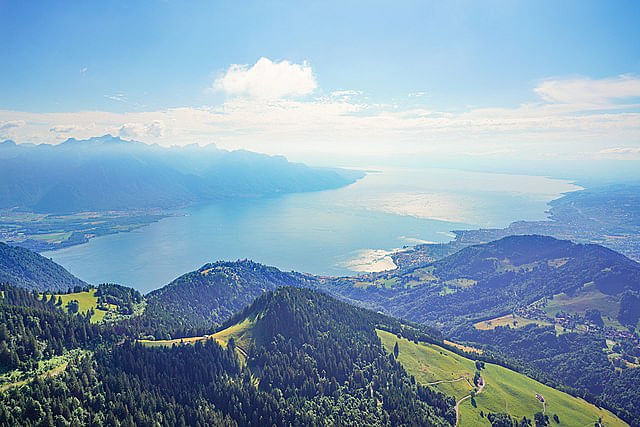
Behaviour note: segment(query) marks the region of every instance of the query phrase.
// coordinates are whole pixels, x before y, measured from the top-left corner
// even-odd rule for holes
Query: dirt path
[[[459,420],[459,405],[464,401],[471,398],[471,394],[470,394],[466,396],[457,401],[455,407],[456,417],[456,421],[455,426],[458,426]],[[478,391],[476,392],[476,396],[480,394],[483,390],[486,384],[485,380],[481,376],[480,380],[482,381],[478,387]]]
[[[36,376],[42,379],[48,377],[53,377],[58,375],[62,373],[66,368],[68,364],[68,360],[58,366]],[[30,377],[25,379],[11,383],[3,384],[0,388],[0,392],[3,392],[13,387],[19,387],[26,384],[34,378]]]
[[[467,380],[468,383],[468,379],[465,377],[463,376],[456,379],[450,380],[441,380],[429,383],[424,384],[427,385],[435,385],[443,383],[451,383],[460,381],[465,380]]]
[[[542,404],[543,408],[543,414],[547,413],[546,412],[546,399],[541,395],[537,393],[536,394],[536,399]]]

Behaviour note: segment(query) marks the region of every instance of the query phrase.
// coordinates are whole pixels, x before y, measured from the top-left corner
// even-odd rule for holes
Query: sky
[[[59,143],[70,137],[83,138],[109,133],[124,138],[165,145],[214,144],[227,149],[247,149],[305,160],[399,155],[433,157],[495,158],[525,160],[640,160],[640,1],[389,1],[257,2],[213,1],[0,1],[0,48],[4,56],[0,70],[0,140],[11,139],[19,143]]]

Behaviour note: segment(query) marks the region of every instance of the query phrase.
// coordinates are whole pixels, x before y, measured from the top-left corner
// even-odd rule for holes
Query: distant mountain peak
[[[125,140],[118,136],[114,136],[110,134],[106,134],[101,136],[92,137],[85,139],[80,140],[72,137],[64,141],[61,145],[77,145],[81,144],[85,145],[90,144],[97,145],[114,144],[133,143],[137,141]]]

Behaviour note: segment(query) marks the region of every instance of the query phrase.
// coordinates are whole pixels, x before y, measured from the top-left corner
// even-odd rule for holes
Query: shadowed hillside
[[[154,208],[174,208],[197,202],[215,200],[227,197],[246,197],[285,193],[323,190],[340,187],[352,183],[364,175],[360,172],[338,169],[312,168],[302,164],[289,162],[283,156],[271,156],[245,151],[227,151],[218,149],[214,146],[161,147],[105,135],[84,140],[69,139],[58,145],[46,145],[16,144],[9,141],[0,145],[0,208],[19,208],[48,213],[64,213],[86,211],[124,210]]]
[[[15,246],[11,246],[0,242],[0,283],[5,283],[29,289],[38,290],[65,291],[76,286],[85,287],[87,284],[74,276],[61,266],[53,261],[27,249]]]

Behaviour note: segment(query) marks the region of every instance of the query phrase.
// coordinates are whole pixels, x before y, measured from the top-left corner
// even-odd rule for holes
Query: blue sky
[[[0,0],[0,41],[5,58],[0,69],[0,138],[11,138],[21,142],[57,142],[69,136],[83,137],[106,131],[158,144],[214,142],[225,147],[284,153],[330,151],[385,153],[392,150],[429,152],[448,149],[476,153],[548,153],[559,157],[582,149],[591,155],[640,156],[638,109],[640,101],[640,1],[488,1],[406,2],[402,1],[274,2],[186,2],[170,1],[32,2]],[[254,73],[250,85],[231,90],[221,83],[224,76],[241,78],[264,57],[263,74]],[[302,88],[270,92],[268,103],[256,86],[272,87],[273,79],[287,82],[299,79]],[[370,135],[371,122],[389,124]],[[602,128],[602,119],[615,113],[615,121]],[[269,126],[259,118],[269,117],[280,128]],[[543,123],[554,123],[562,118],[552,133]],[[519,119],[518,127],[504,128]]]

